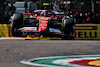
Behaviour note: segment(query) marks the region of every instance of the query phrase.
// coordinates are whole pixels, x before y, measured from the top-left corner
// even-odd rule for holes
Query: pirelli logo
[[[97,26],[77,26],[75,27],[76,29],[76,38],[81,38],[85,39],[84,38],[86,39],[89,38],[87,39],[91,38],[89,39],[97,38],[97,34],[98,36],[97,32],[98,28]]]

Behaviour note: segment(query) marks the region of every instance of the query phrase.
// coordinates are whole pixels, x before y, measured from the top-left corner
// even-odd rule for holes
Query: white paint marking
[[[85,58],[75,59],[77,58],[73,59],[72,58],[70,59],[64,59],[56,60],[52,62],[53,64],[66,65],[72,66],[75,67],[92,67],[90,66],[83,66],[75,64],[71,64],[68,62],[72,62],[78,60],[76,61],[81,60],[89,59],[87,60],[92,59],[99,59],[97,58]]]

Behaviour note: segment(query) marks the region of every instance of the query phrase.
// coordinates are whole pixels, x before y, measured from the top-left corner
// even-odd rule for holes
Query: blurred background
[[[66,4],[67,2],[67,8],[66,6],[65,12],[68,12],[71,8],[73,11],[73,13],[80,12],[84,13],[85,12],[91,12],[95,14],[98,12],[100,12],[100,0],[0,0],[0,5],[1,3],[0,8],[0,23],[4,23],[5,21],[5,16],[7,16],[7,8],[12,6],[11,5],[11,3],[14,7],[15,5],[15,10],[14,8],[15,12],[19,12],[24,13],[30,10],[30,6],[31,8],[30,3],[32,3],[33,2],[37,4],[38,8],[36,9],[43,9],[45,5],[48,10],[52,10],[54,8],[52,8],[54,1],[59,1],[57,2],[63,1],[63,4]]]

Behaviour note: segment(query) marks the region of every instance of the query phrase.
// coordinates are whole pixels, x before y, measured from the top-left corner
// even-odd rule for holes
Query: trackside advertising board
[[[0,24],[0,37],[10,37],[10,25],[8,24]]]
[[[77,40],[89,40],[87,39],[92,40],[100,40],[100,24],[76,24],[75,29],[76,27],[76,31],[75,38]],[[8,24],[0,24],[0,37],[10,37],[11,33],[10,32],[10,25]]]
[[[76,34],[75,39],[95,39],[93,40],[97,39],[100,39],[100,24],[76,24],[76,28],[75,26],[76,30],[76,32],[75,36]]]

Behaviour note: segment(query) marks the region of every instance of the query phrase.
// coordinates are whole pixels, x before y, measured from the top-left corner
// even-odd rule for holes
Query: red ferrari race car
[[[63,39],[74,39],[75,31],[75,19],[73,18],[68,17],[64,14],[63,14],[59,16],[56,15],[55,12],[48,10],[34,10],[36,11],[32,11],[29,13],[23,13],[25,14],[19,13],[15,13],[12,18],[11,28],[11,32],[12,36],[24,36],[31,35],[41,37],[61,37]]]

